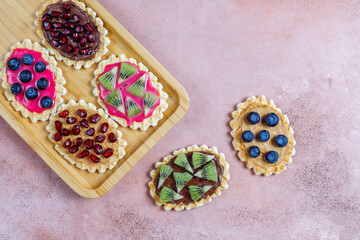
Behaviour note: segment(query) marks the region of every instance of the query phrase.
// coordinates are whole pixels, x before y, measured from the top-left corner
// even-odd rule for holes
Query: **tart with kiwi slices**
[[[71,100],[66,104],[60,105],[58,111],[50,116],[50,122],[46,128],[49,133],[49,138],[55,145],[55,149],[66,159],[72,164],[83,170],[87,170],[91,173],[97,172],[102,173],[107,170],[115,167],[119,159],[122,159],[125,155],[124,147],[128,144],[122,138],[122,133],[117,129],[118,125],[101,109],[97,110],[93,104],[87,103],[83,100],[77,102]]]
[[[233,120],[230,123],[232,129],[231,134],[233,137],[233,146],[238,151],[238,155],[241,160],[246,163],[247,167],[254,170],[255,174],[268,176],[272,174],[278,174],[286,169],[286,165],[292,162],[292,157],[295,153],[294,147],[296,143],[293,136],[294,132],[290,125],[288,117],[274,104],[273,100],[268,100],[263,96],[256,97],[252,96],[244,102],[237,105],[237,110],[232,113]]]
[[[48,120],[50,114],[56,111],[57,106],[63,102],[62,95],[65,95],[67,91],[64,86],[66,82],[62,75],[61,69],[57,67],[57,63],[55,59],[49,55],[48,51],[37,43],[32,43],[29,39],[25,39],[23,42],[19,42],[13,45],[10,52],[5,55],[5,59],[1,64],[0,78],[2,79],[1,85],[5,90],[5,95],[15,109],[21,113],[23,117],[27,117],[33,122]]]
[[[149,183],[150,193],[158,206],[163,205],[165,210],[169,210],[173,209],[177,211],[199,207],[210,201],[215,197],[221,195],[221,191],[228,188],[227,182],[230,178],[229,171],[229,165],[225,160],[224,154],[218,152],[216,147],[209,148],[205,145],[200,146],[194,145],[185,149],[183,148],[176,151],[171,155],[164,157],[162,162],[155,163],[156,169],[149,172],[152,179]]]
[[[83,2],[76,0],[50,0],[43,4],[36,13],[37,19],[34,21],[37,28],[37,34],[42,38],[42,42],[58,61],[63,61],[68,66],[74,66],[75,69],[80,69],[81,67],[88,68],[93,64],[100,61],[102,57],[108,52],[107,46],[111,43],[107,36],[108,32],[103,26],[103,22],[91,8],[87,7]]]
[[[163,112],[169,107],[166,102],[168,95],[162,90],[163,86],[158,81],[157,77],[149,71],[147,67],[131,58],[129,59],[122,54],[118,56],[112,55],[106,60],[100,62],[98,68],[95,72],[95,78],[91,81],[94,88],[93,94],[98,97],[98,102],[110,116],[123,126],[133,129],[138,129],[145,131],[151,126],[156,126],[159,121],[163,118]]]

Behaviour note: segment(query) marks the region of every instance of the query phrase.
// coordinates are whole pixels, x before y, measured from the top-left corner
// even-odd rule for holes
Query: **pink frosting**
[[[132,76],[119,84],[116,82],[114,89],[120,89],[121,93],[122,93],[123,101],[126,105],[126,101],[127,97],[131,98],[143,111],[139,114],[131,118],[126,115],[126,107],[125,108],[125,115],[114,107],[106,103],[104,99],[109,95],[112,91],[105,89],[99,81],[98,85],[100,92],[100,97],[107,108],[110,115],[113,115],[122,118],[126,120],[128,125],[131,125],[134,121],[138,122],[142,122],[146,118],[152,116],[154,110],[160,103],[160,98],[156,103],[147,115],[145,116],[144,108],[143,103],[143,97],[138,97],[133,95],[126,90],[134,83],[145,73],[147,79],[145,89],[146,92],[150,92],[159,97],[159,92],[153,87],[149,78],[149,73],[144,71],[140,71],[137,65],[135,65],[129,62],[125,62],[134,66],[138,69],[139,73]],[[106,66],[104,71],[99,77],[105,73],[109,71],[118,65],[120,71],[122,61],[118,63],[112,64]],[[115,78],[118,79],[118,74]]]
[[[22,57],[27,54],[32,55],[34,59],[34,63],[31,65],[25,65],[22,63],[20,68],[14,72],[8,68],[6,70],[7,78],[7,82],[11,85],[15,83],[20,83],[23,89],[21,93],[17,95],[15,95],[15,99],[26,108],[31,112],[41,113],[46,110],[46,109],[41,106],[40,101],[42,97],[46,96],[50,97],[53,101],[55,103],[56,94],[55,87],[55,74],[49,70],[49,63],[43,60],[41,54],[42,53],[27,49],[15,49],[11,55],[8,60],[12,58],[17,58],[21,61]],[[27,99],[25,95],[25,90],[31,87],[36,88],[36,81],[41,78],[45,78],[49,80],[49,86],[44,90],[39,90],[39,95],[36,99],[32,100]],[[30,70],[33,76],[31,81],[27,83],[21,83],[19,76],[21,71],[26,70]],[[36,72],[34,69],[35,64],[40,61],[46,63],[46,68],[44,72],[40,73]],[[53,107],[56,104],[53,104],[52,109]]]

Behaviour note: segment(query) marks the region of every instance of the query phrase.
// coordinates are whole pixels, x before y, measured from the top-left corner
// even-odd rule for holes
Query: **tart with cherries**
[[[55,143],[55,149],[67,159],[72,164],[83,170],[87,170],[93,174],[96,170],[100,173],[115,167],[119,159],[122,159],[125,155],[124,147],[128,144],[122,138],[122,133],[117,129],[118,125],[110,118],[106,115],[102,109],[97,110],[95,106],[91,103],[87,104],[84,100],[80,100],[77,104],[74,100],[70,100],[67,104],[60,105],[58,111],[51,115],[49,124],[46,128],[49,133],[49,139]]]
[[[158,206],[163,205],[165,210],[169,210],[173,209],[177,211],[199,207],[212,200],[212,198],[221,195],[221,191],[228,188],[227,181],[231,178],[228,171],[229,166],[225,159],[224,154],[218,152],[216,147],[209,148],[205,145],[199,146],[194,145],[185,149],[183,148],[176,151],[171,155],[164,157],[163,161],[156,163],[156,169],[149,172],[152,179],[149,183],[150,193]]]
[[[257,97],[251,96],[244,102],[237,105],[237,110],[232,113],[233,120],[230,123],[232,129],[231,134],[234,138],[233,143],[234,148],[238,151],[238,155],[241,160],[246,163],[247,167],[254,170],[255,174],[268,176],[272,174],[278,174],[286,169],[286,164],[292,163],[292,157],[295,153],[295,149],[293,148],[296,143],[293,136],[294,131],[289,125],[290,123],[288,117],[282,113],[280,109],[276,107],[272,100],[268,100],[263,96]]]
[[[38,43],[33,43],[27,39],[21,43],[17,43],[12,46],[10,52],[5,55],[5,61],[0,64],[1,71],[0,75],[2,82],[1,86],[5,89],[5,94],[7,98],[11,103],[15,110],[20,112],[24,117],[28,117],[33,122],[42,121],[46,121],[52,112],[55,112],[58,105],[63,102],[62,95],[66,94],[66,89],[64,88],[65,80],[62,75],[61,69],[57,67],[57,63],[55,59],[49,55],[48,51],[40,46]]]
[[[95,72],[95,78],[91,81],[94,88],[93,94],[98,97],[98,101],[108,114],[124,127],[128,126],[133,129],[138,129],[145,131],[151,126],[156,126],[158,122],[163,118],[163,112],[167,109],[168,105],[166,102],[168,95],[162,90],[163,86],[158,81],[157,77],[152,73],[141,63],[137,64],[136,60],[128,58],[124,55],[117,56],[113,55],[106,60],[99,63],[99,67]]]
[[[79,69],[82,67],[88,68],[93,64],[100,61],[102,56],[106,54],[108,50],[107,47],[111,41],[106,36],[108,32],[103,26],[103,22],[100,18],[96,17],[96,13],[91,8],[87,8],[84,3],[77,0],[69,0],[65,1],[51,0],[41,6],[36,13],[37,18],[34,23],[37,27],[37,33],[42,39],[43,44],[47,47],[51,54],[55,55],[57,61],[63,61],[66,65],[70,66],[74,65],[75,69]]]

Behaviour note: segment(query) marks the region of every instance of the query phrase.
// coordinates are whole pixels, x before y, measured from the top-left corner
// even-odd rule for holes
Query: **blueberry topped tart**
[[[49,138],[55,145],[55,149],[67,159],[72,164],[83,170],[87,170],[93,174],[96,170],[100,173],[115,167],[119,159],[122,159],[125,155],[124,147],[128,144],[122,138],[122,133],[117,129],[118,125],[110,118],[106,115],[102,109],[97,110],[93,104],[87,104],[83,99],[76,103],[73,99],[66,104],[61,104],[57,112],[51,115],[49,124],[46,128],[49,133]]]
[[[262,174],[266,176],[273,174],[278,174],[285,170],[287,164],[292,162],[292,157],[295,153],[295,149],[293,148],[296,143],[293,136],[294,131],[289,125],[290,123],[288,117],[282,113],[280,109],[276,107],[272,100],[268,100],[263,96],[257,97],[251,96],[244,102],[237,105],[237,110],[232,113],[233,120],[230,123],[232,130],[231,134],[234,138],[233,143],[234,148],[239,152],[238,155],[242,161],[244,161],[249,169],[253,168],[254,172],[258,175]]]
[[[221,191],[228,188],[227,181],[231,178],[228,171],[229,166],[225,159],[224,154],[218,152],[216,147],[209,148],[205,145],[199,146],[193,145],[184,150],[184,148],[176,151],[171,155],[164,157],[163,161],[156,163],[156,169],[149,172],[152,179],[149,183],[150,193],[154,199],[156,204],[160,206],[163,205],[165,210],[169,210],[173,209],[177,211],[185,209],[187,210],[204,205],[205,203],[210,202],[212,198],[221,195]]]
[[[52,112],[55,112],[58,105],[63,102],[62,95],[65,95],[67,91],[64,87],[65,79],[63,78],[61,69],[57,67],[57,63],[55,59],[49,55],[48,51],[40,46],[37,42],[33,44],[30,40],[26,39],[21,43],[17,43],[12,46],[10,52],[6,54],[5,61],[1,63],[1,69],[0,76],[2,80],[2,86],[5,90],[5,94],[17,112],[21,112],[24,117],[29,117],[32,122],[42,121],[46,121]]]
[[[75,69],[80,69],[82,66],[86,68],[90,67],[93,63],[100,61],[102,56],[108,52],[107,46],[111,42],[106,36],[108,32],[103,26],[103,21],[97,17],[95,12],[91,8],[87,8],[84,3],[77,0],[49,0],[37,11],[35,23],[38,35],[43,39],[43,44],[47,47],[51,54],[54,54],[58,61],[64,61],[67,66],[74,65]]]
[[[163,87],[153,73],[149,72],[147,68],[141,63],[138,64],[135,59],[129,59],[124,55],[117,56],[113,55],[106,60],[101,61],[98,68],[95,72],[95,78],[91,81],[94,88],[93,94],[98,97],[98,101],[108,114],[124,127],[128,126],[133,129],[138,129],[145,131],[151,126],[156,126],[158,122],[163,118],[163,113],[168,107],[166,100],[168,96],[162,89]]]

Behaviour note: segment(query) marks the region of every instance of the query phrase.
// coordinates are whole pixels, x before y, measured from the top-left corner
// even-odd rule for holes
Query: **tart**
[[[164,157],[163,161],[155,163],[156,169],[149,172],[152,179],[149,183],[150,193],[158,206],[164,205],[164,210],[169,210],[173,209],[177,211],[199,207],[212,200],[212,198],[221,195],[221,191],[228,188],[227,181],[231,178],[228,171],[229,166],[225,159],[224,154],[218,152],[216,147],[209,148],[205,145],[199,146],[194,145],[185,149],[183,148],[176,151],[171,155]]]
[[[251,96],[244,102],[237,105],[237,110],[232,113],[233,120],[230,123],[232,129],[231,134],[233,137],[233,146],[238,152],[239,158],[246,164],[249,169],[253,169],[256,175],[262,174],[266,176],[273,174],[278,174],[286,169],[286,164],[292,163],[292,157],[295,153],[295,149],[293,148],[296,143],[293,136],[294,132],[290,125],[288,117],[282,113],[280,109],[275,106],[273,100],[268,100],[263,96],[257,97]]]
[[[92,9],[85,6],[85,4],[77,0],[60,1],[56,0],[50,0],[43,4],[36,13],[37,19],[34,21],[37,28],[37,34],[42,38],[42,42],[58,61],[63,61],[68,66],[74,66],[77,70],[83,67],[88,68],[93,64],[100,61],[102,56],[108,52],[107,46],[111,43],[107,36],[108,31],[103,26],[103,22]]]
[[[83,170],[87,170],[93,174],[96,170],[100,173],[115,167],[119,159],[122,159],[125,155],[124,147],[128,144],[122,138],[122,133],[117,129],[118,125],[110,118],[106,115],[102,109],[97,110],[95,106],[91,103],[87,104],[83,99],[78,102],[71,100],[66,104],[61,104],[57,112],[50,116],[50,122],[45,129],[50,133],[49,138],[55,145],[55,149],[62,155],[72,164]]]
[[[61,69],[57,67],[57,63],[55,59],[49,55],[48,51],[40,46],[38,43],[32,43],[29,39],[25,39],[22,43],[17,43],[12,46],[10,52],[5,55],[5,59],[0,66],[1,70],[0,75],[2,82],[1,86],[5,89],[5,95],[15,109],[21,113],[23,117],[28,117],[34,123],[40,120],[45,121],[49,118],[50,114],[56,111],[57,106],[63,102],[62,95],[65,95],[67,91],[64,87],[66,82],[62,75]]]
[[[162,90],[163,86],[159,83],[157,78],[153,73],[149,72],[147,67],[140,63],[139,64],[132,58],[128,59],[125,55],[122,54],[117,57],[113,55],[99,63],[99,67],[95,72],[95,78],[91,81],[94,88],[93,94],[98,97],[98,102],[110,116],[123,126],[133,129],[138,129],[145,131],[151,126],[156,126],[159,121],[163,118],[163,112],[167,109],[168,105],[166,102],[168,95]]]

